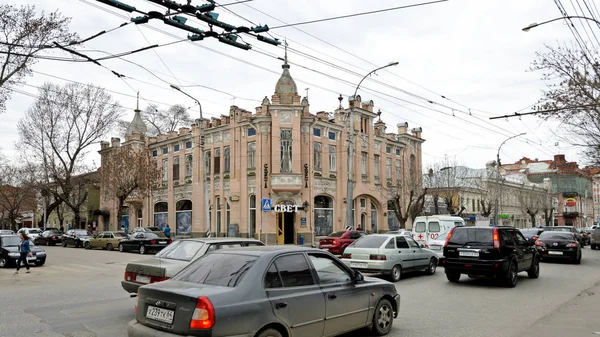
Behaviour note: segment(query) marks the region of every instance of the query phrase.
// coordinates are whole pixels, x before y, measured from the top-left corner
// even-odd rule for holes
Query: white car
[[[22,228],[17,231],[17,234],[24,233],[28,236],[31,240],[32,241],[37,237],[42,234],[42,231],[40,229],[36,228]]]
[[[451,232],[448,230],[444,232],[435,237],[434,239],[430,238],[429,239],[426,244],[427,248],[428,248],[434,252],[438,258],[438,261],[442,261],[444,259],[443,250],[444,245],[449,232]]]

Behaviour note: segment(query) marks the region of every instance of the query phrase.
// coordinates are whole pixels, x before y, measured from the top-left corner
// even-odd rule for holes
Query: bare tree
[[[160,179],[161,172],[156,163],[144,148],[140,149],[128,147],[111,148],[103,157],[101,172],[102,172],[102,192],[105,199],[111,199],[116,198],[118,202],[117,222],[120,219],[125,208],[125,202],[131,197],[141,200],[150,195],[152,189]]]
[[[535,227],[536,220],[535,219],[537,215],[540,211],[542,207],[542,203],[540,197],[540,191],[536,190],[535,187],[531,187],[523,185],[519,189],[517,198],[520,206],[523,213],[529,216],[532,223],[532,227]]]
[[[35,6],[27,5],[17,6],[5,4],[0,6],[0,32],[2,36],[0,46],[0,112],[4,112],[6,108],[6,102],[10,97],[13,88],[22,83],[25,77],[31,74],[31,68],[36,61],[35,54],[46,48],[52,48],[51,43],[67,44],[77,39],[77,35],[69,32],[68,26],[71,18],[65,18],[57,11],[50,13],[42,12],[37,16]]]
[[[0,167],[0,211],[3,215],[3,218],[9,222],[12,229],[16,229],[17,220],[21,219],[24,211],[32,211],[35,207],[35,191],[29,188],[23,168],[12,164],[5,164]]]
[[[194,122],[186,108],[181,105],[177,104],[170,107],[166,110],[161,110],[155,105],[148,105],[144,111],[141,114],[142,119],[148,127],[147,136],[155,136],[159,134],[165,134],[171,131],[176,131],[181,127],[189,127]],[[118,121],[117,130],[119,134],[124,135],[131,121],[123,120]]]
[[[438,200],[443,200],[446,206],[445,212],[452,214],[457,214],[460,216],[465,209],[460,203],[460,192],[471,186],[467,182],[469,170],[465,167],[458,165],[457,162],[445,158],[443,161],[433,163],[424,181],[429,193],[432,197],[436,214],[441,214],[438,204]]]
[[[492,213],[494,209],[494,198],[498,190],[498,185],[485,176],[479,176],[477,177],[473,177],[470,181],[473,185],[475,192],[478,196],[478,201],[481,208],[480,215],[484,217],[489,217]]]
[[[600,63],[592,55],[588,55],[576,47],[563,46],[555,48],[547,46],[544,52],[537,53],[537,58],[532,65],[532,70],[541,71],[543,80],[548,84],[537,107],[538,111],[549,111],[541,116],[545,119],[554,119],[561,123],[560,130],[565,131],[570,135],[564,138],[573,145],[581,147],[583,153],[590,163],[596,165],[600,164]]]
[[[78,174],[89,171],[84,162],[89,147],[99,142],[113,127],[122,114],[122,110],[116,101],[102,89],[91,85],[69,84],[63,86],[47,83],[40,88],[39,97],[18,123],[18,127],[21,142],[25,147],[31,161],[39,165],[44,175],[43,179],[51,188],[46,188],[47,192],[65,204],[73,211],[75,224],[79,225],[80,221],[79,209],[88,196],[83,184],[87,183],[86,178],[74,179]]]
[[[388,194],[390,198],[388,205],[388,211],[393,211],[399,224],[399,228],[406,229],[406,223],[409,219],[413,219],[422,214],[424,208],[428,189],[423,187],[422,179],[418,176],[415,176],[415,181],[401,182],[397,187],[392,187]]]

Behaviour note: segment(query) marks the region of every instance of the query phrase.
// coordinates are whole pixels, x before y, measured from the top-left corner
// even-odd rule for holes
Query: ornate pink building
[[[282,74],[270,99],[266,96],[254,113],[232,105],[228,115],[203,121],[205,152],[203,160],[200,145],[200,128],[198,124],[156,137],[144,138],[145,128],[137,111],[123,146],[143,142],[163,171],[161,185],[151,196],[142,201],[130,203],[129,215],[126,219],[130,226],[162,226],[167,222],[175,235],[205,236],[208,230],[211,235],[253,237],[259,238],[268,244],[299,243],[301,234],[307,244],[316,236],[325,235],[345,228],[347,173],[348,116],[351,108],[356,119],[354,210],[355,224],[373,232],[395,229],[397,222],[393,212],[388,211],[388,198],[397,192],[399,185],[419,181],[421,175],[421,127],[409,131],[407,123],[398,124],[397,133],[386,133],[386,127],[374,110],[374,101],[362,102],[360,96],[350,98],[349,107],[343,108],[340,94],[340,107],[332,113],[322,112],[310,114],[308,98],[299,96],[296,84],[290,74],[289,65],[285,61]],[[106,228],[116,229],[116,201],[103,199],[101,207],[110,213],[110,220],[100,224]],[[204,177],[208,180],[209,217],[205,216]],[[121,146],[119,139],[113,139],[112,144],[103,142],[101,154],[115,146]],[[266,198],[272,211],[262,211]]]

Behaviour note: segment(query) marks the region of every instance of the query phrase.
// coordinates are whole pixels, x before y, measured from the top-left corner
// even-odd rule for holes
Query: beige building
[[[309,99],[300,97],[296,85],[289,72],[290,67],[285,61],[281,76],[270,99],[266,96],[253,113],[233,105],[228,115],[203,121],[205,154],[201,162],[202,150],[199,144],[201,129],[198,121],[189,128],[145,139],[145,128],[137,111],[123,146],[143,142],[162,170],[160,186],[145,200],[131,203],[128,218],[129,226],[163,226],[168,223],[175,235],[202,236],[206,235],[256,237],[269,244],[299,243],[301,234],[305,243],[310,243],[315,236],[324,235],[346,228],[345,213],[346,208],[348,121],[349,109],[354,109],[356,137],[355,148],[355,164],[354,215],[356,225],[375,232],[395,229],[397,222],[392,212],[388,212],[388,200],[402,182],[419,181],[421,176],[421,127],[409,131],[407,123],[398,124],[397,133],[386,133],[386,127],[374,110],[374,101],[362,102],[360,96],[350,98],[348,107],[342,107],[342,98],[340,94],[340,107],[332,113],[322,112],[310,113]],[[103,199],[101,208],[110,212],[110,228],[116,228],[116,201]],[[208,180],[209,217],[205,217],[204,178]],[[113,139],[112,144],[103,142],[101,154],[116,146],[121,146],[119,139]],[[271,206],[271,211],[263,211],[263,206]]]

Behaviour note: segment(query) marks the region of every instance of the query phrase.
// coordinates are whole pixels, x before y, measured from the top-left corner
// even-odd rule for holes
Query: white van
[[[465,226],[464,219],[460,217],[447,215],[433,215],[431,216],[422,216],[416,217],[413,223],[412,235],[415,240],[419,243],[425,244],[428,239],[435,240],[440,234],[445,232],[456,226]]]

